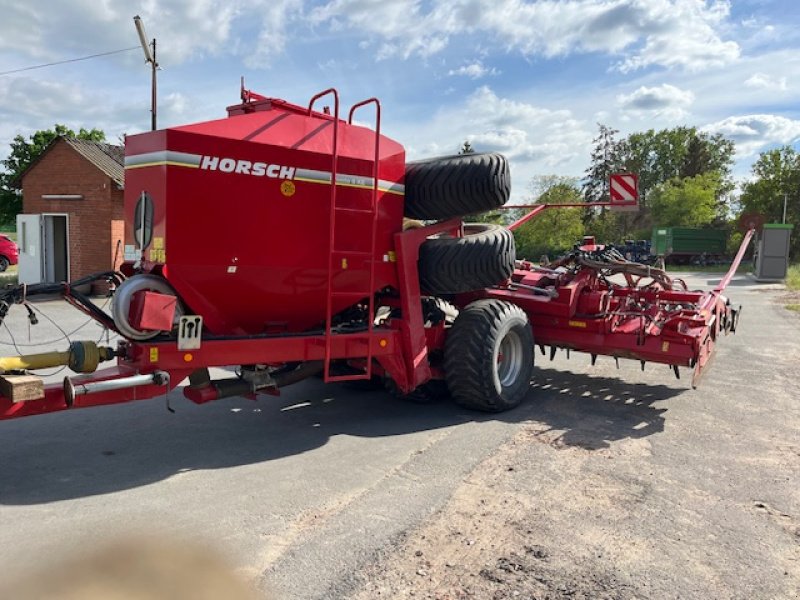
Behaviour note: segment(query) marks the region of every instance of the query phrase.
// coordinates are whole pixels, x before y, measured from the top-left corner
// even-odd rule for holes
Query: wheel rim
[[[499,383],[503,387],[507,387],[513,385],[517,380],[523,368],[524,352],[522,339],[517,332],[510,329],[502,339],[496,350],[495,357],[495,367]]]

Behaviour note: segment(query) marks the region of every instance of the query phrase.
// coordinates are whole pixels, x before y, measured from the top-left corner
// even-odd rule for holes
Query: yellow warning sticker
[[[150,362],[153,363],[159,362],[158,361],[159,352],[157,347],[151,347],[149,351]]]
[[[153,248],[156,249],[163,249],[164,247],[164,238],[162,237],[154,237],[152,243]]]
[[[388,254],[388,258],[390,262],[396,262],[397,260],[396,252],[392,250],[391,250],[386,254]]]
[[[347,258],[342,258],[341,262],[341,266],[342,270],[347,270],[348,268],[348,263]]]
[[[292,181],[286,180],[281,183],[280,190],[283,195],[287,197],[290,197],[294,195],[296,191],[296,186]]]
[[[587,323],[583,321],[570,320],[568,323],[570,327],[586,328],[587,327]]]
[[[165,250],[162,248],[158,249],[153,247],[149,252],[149,260],[154,262],[158,262],[165,263]]]
[[[661,350],[663,352],[668,352],[669,348],[669,342],[666,341],[662,343]]]

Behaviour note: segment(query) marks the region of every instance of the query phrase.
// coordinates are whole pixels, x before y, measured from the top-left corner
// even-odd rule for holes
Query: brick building
[[[20,252],[19,280],[26,283],[61,281],[73,281],[92,273],[117,268],[122,261],[124,228],[123,214],[124,152],[123,147],[102,143],[59,137],[53,141],[19,178],[23,195],[23,214],[18,216],[17,233]]]

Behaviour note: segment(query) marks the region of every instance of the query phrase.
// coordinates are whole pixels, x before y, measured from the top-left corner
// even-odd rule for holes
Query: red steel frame
[[[365,368],[364,372],[343,379],[362,379],[372,374],[373,358],[402,392],[409,392],[435,375],[429,363],[430,351],[442,348],[445,336],[443,324],[438,330],[425,329],[421,308],[421,294],[417,265],[420,247],[429,236],[440,234],[461,235],[462,221],[458,218],[428,226],[394,233],[399,307],[402,318],[389,320],[385,326],[376,326],[371,321],[365,332],[337,333],[332,330],[331,299],[335,293],[330,276],[327,282],[328,305],[324,335],[273,335],[205,338],[199,350],[178,350],[176,341],[121,342],[117,366],[71,378],[73,384],[93,383],[160,371],[170,375],[168,384],[161,386],[152,384],[74,397],[70,401],[62,384],[47,385],[44,399],[14,403],[0,395],[0,420],[68,409],[132,401],[164,395],[197,369],[214,366],[323,361],[326,381],[338,378],[330,373],[330,361],[347,359]],[[521,260],[509,283],[455,299],[460,306],[478,297],[490,297],[518,304],[529,316],[537,345],[640,360],[694,368],[696,382],[710,358],[723,322],[730,324],[735,317],[722,292],[735,272],[753,233],[752,229],[746,236],[730,270],[711,293],[659,289],[652,287],[622,286],[611,289],[590,269],[580,270],[566,281]],[[338,119],[339,107],[337,90],[329,89],[315,96],[309,105],[309,114],[316,99],[331,93],[335,98],[329,238],[331,251],[329,270],[333,267],[335,228]],[[534,205],[529,213],[509,227],[515,229],[549,207],[586,206],[585,204]],[[373,102],[376,106],[376,140],[380,134],[380,103],[374,97],[352,106],[349,122],[357,108]],[[380,148],[376,141],[374,171],[373,210],[377,195]],[[598,301],[595,314],[581,314],[582,303]],[[544,295],[531,291],[549,284],[556,294]],[[642,308],[627,315],[619,307],[630,303]],[[369,294],[369,314],[374,316],[375,298]],[[685,310],[664,310],[668,306],[685,305]],[[373,230],[372,261],[377,262]],[[370,286],[374,285],[374,263],[370,271]],[[620,203],[599,203],[592,206],[616,206]]]

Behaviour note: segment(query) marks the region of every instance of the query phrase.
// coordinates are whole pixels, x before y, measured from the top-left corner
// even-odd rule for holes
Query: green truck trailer
[[[721,260],[726,252],[727,232],[723,230],[674,227],[656,227],[653,231],[651,253],[658,256],[663,256],[665,260],[679,264],[702,263],[712,263]]]

